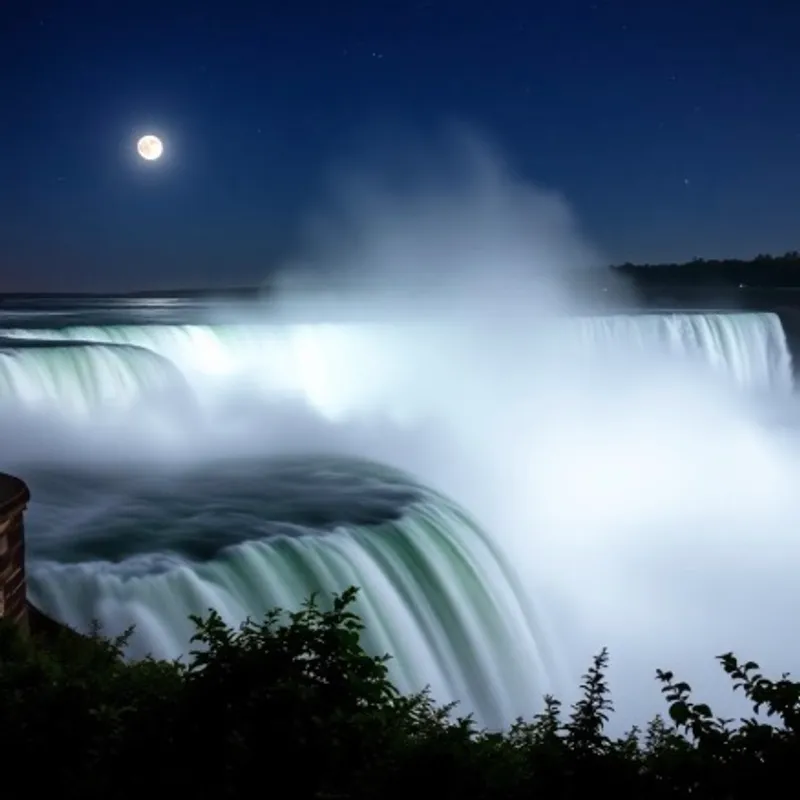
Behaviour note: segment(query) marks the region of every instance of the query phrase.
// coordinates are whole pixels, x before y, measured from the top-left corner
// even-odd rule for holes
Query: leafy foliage
[[[709,706],[693,701],[690,687],[669,672],[656,673],[668,705],[668,720],[658,715],[644,728],[614,739],[605,731],[613,708],[606,677],[608,653],[598,653],[583,679],[581,697],[566,714],[559,700],[545,696],[542,710],[529,721],[519,720],[504,734],[479,730],[470,718],[457,717],[455,707],[437,707],[427,693],[402,697],[389,681],[386,657],[372,657],[361,648],[362,621],[349,610],[357,590],[349,589],[324,610],[313,597],[295,614],[276,610],[233,631],[216,612],[196,619],[195,648],[187,663],[122,659],[129,634],[109,641],[96,630],[87,638],[65,635],[46,642],[26,637],[7,623],[0,624],[0,747],[6,764],[19,764],[30,789],[78,798],[132,798],[163,791],[206,797],[243,797],[251,793],[323,800],[407,797],[422,794],[439,798],[578,798],[597,791],[638,798],[747,798],[789,786],[800,749],[800,685],[785,675],[770,681],[752,661],[742,664],[730,653],[718,657],[723,670],[751,703],[754,716],[736,722],[715,717]]]

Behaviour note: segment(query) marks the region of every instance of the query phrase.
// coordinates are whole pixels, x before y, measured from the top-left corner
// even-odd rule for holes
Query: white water
[[[131,326],[7,332],[7,336],[53,341],[53,348],[22,346],[4,390],[17,411],[1,420],[9,466],[31,481],[35,496],[30,515],[31,590],[45,609],[76,625],[98,617],[111,632],[135,622],[142,632],[136,647],[172,657],[186,646],[186,614],[217,606],[232,622],[276,604],[296,605],[311,591],[360,585],[373,648],[394,653],[393,676],[405,690],[431,683],[440,701],[455,699],[493,725],[528,712],[545,690],[567,693],[594,650],[608,643],[617,655],[628,721],[658,708],[651,677],[656,666],[691,667],[707,689],[719,686],[711,659],[716,651],[747,645],[747,657],[770,657],[780,670],[794,665],[780,637],[748,618],[747,605],[729,587],[752,581],[751,567],[766,579],[755,608],[775,614],[797,595],[792,572],[800,563],[793,533],[800,517],[794,481],[800,473],[792,444],[769,433],[751,411],[791,392],[791,360],[779,321],[774,315],[677,314],[546,320],[528,328],[528,340],[513,353],[518,374],[496,350],[496,330],[428,326]],[[111,525],[116,515],[145,538],[161,526],[196,525],[226,502],[199,490],[163,500],[163,518],[139,521],[124,487],[151,461],[312,451],[368,457],[408,470],[476,512],[489,538],[435,505],[438,530],[409,517],[385,543],[358,525],[321,538],[244,544],[261,534],[252,516],[241,520],[238,546],[195,566],[158,545],[115,565],[98,556],[69,567],[69,542],[88,526]],[[125,370],[110,371],[92,349],[60,347],[58,339],[142,346],[175,365],[200,406],[197,414],[164,417],[153,404],[146,419],[121,413],[118,426],[80,422],[87,408],[113,410],[138,374],[144,386],[165,362],[143,360],[141,349],[110,348],[113,359],[127,359]],[[120,491],[103,489],[90,480],[66,502],[55,497],[36,463],[69,463],[109,459],[128,476]],[[54,424],[39,412],[65,398],[75,413]],[[234,516],[241,503],[236,481],[222,482]],[[548,675],[542,653],[553,645],[562,659]],[[31,391],[49,370],[60,377],[49,391]],[[37,557],[38,536],[65,542]],[[461,551],[455,561],[438,547],[443,539]],[[412,559],[397,548],[404,540],[419,554]]]
[[[142,347],[171,361],[182,373],[201,401],[238,385],[258,389],[268,395],[299,398],[330,418],[364,412],[365,405],[402,414],[421,412],[398,404],[408,399],[407,386],[425,374],[425,340],[433,331],[425,325],[313,324],[276,326],[250,325],[201,325],[79,326],[53,330],[8,329],[3,334],[10,338],[91,342]],[[786,394],[792,391],[792,364],[779,318],[774,314],[672,314],[622,315],[569,319],[548,318],[531,323],[528,330],[531,367],[567,360],[571,362],[614,359],[671,360],[678,364],[705,367],[742,387]],[[57,389],[70,406],[86,408],[138,392],[157,381],[164,385],[166,370],[154,362],[145,375],[135,361],[140,351],[77,351],[47,349],[13,354],[32,362],[28,368],[8,369],[3,393],[28,404],[33,391],[49,396]],[[439,345],[461,350],[465,331],[449,330],[450,341],[443,341],[442,330],[435,331]],[[419,342],[413,358],[408,358],[408,342]],[[70,357],[84,359],[80,365],[69,363]],[[427,398],[423,409],[436,399]]]
[[[205,563],[195,564],[175,556],[132,558],[115,565],[93,562],[70,565],[39,561],[29,575],[31,594],[39,606],[81,630],[93,615],[115,632],[136,624],[131,655],[154,652],[167,658],[184,655],[193,629],[187,617],[215,607],[231,625],[275,607],[295,609],[314,591],[339,591],[353,584],[361,588],[358,609],[367,624],[365,644],[375,653],[392,653],[391,676],[401,691],[416,691],[429,684],[436,697],[461,700],[463,710],[475,712],[483,722],[500,727],[523,708],[536,709],[542,692],[548,688],[541,631],[515,576],[476,527],[447,504],[431,500],[416,505],[403,520],[371,527],[346,525],[325,536],[304,533],[239,544]],[[162,512],[165,522],[180,516],[168,507]],[[257,536],[257,524],[242,529],[242,535]]]
[[[170,361],[150,350],[125,344],[119,345],[77,343],[73,337],[64,337],[72,340],[69,346],[51,343],[47,346],[0,346],[0,403],[29,409],[58,410],[69,415],[86,416],[109,408],[123,411],[165,395],[172,396],[187,388],[181,373]]]

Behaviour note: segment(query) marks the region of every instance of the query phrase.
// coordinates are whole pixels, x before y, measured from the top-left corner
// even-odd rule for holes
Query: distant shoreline
[[[59,300],[102,299],[131,299],[162,298],[167,297],[185,299],[220,299],[231,298],[252,299],[264,294],[267,290],[260,287],[235,287],[237,288],[169,289],[158,289],[121,292],[106,291],[82,292],[0,292],[0,303],[7,300],[41,300],[51,298]]]
[[[649,295],[675,291],[682,293],[700,292],[704,294],[760,292],[790,292],[800,290],[800,253],[792,251],[780,256],[762,255],[750,260],[734,259],[695,260],[681,264],[636,264],[628,263],[601,268],[580,270],[564,270],[562,274],[567,284],[579,290],[611,291],[622,283]],[[269,297],[272,288],[269,275],[257,286],[146,289],[123,291],[36,292],[32,291],[0,292],[0,305],[6,302],[84,300],[138,300],[164,298],[191,300],[252,300]],[[320,277],[319,289],[325,289],[330,276]]]

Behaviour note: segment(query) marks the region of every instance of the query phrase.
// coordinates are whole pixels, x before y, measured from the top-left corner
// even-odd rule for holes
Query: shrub
[[[785,675],[775,682],[761,675],[755,663],[740,664],[731,653],[718,657],[723,669],[753,705],[753,717],[737,722],[716,718],[709,707],[692,699],[690,687],[667,672],[657,672],[668,706],[668,719],[657,716],[644,728],[613,739],[605,730],[613,708],[605,676],[609,654],[600,652],[583,678],[582,696],[566,713],[557,699],[545,696],[543,710],[530,721],[519,720],[505,733],[484,732],[452,707],[438,707],[427,693],[402,697],[389,680],[385,657],[372,657],[361,646],[362,623],[350,609],[357,590],[349,589],[323,611],[313,597],[295,614],[277,610],[233,630],[215,613],[196,619],[195,649],[186,663],[147,659],[131,662],[122,659],[128,635],[107,640],[95,629],[88,638],[62,636],[46,643],[24,636],[8,623],[0,623],[0,746],[5,764],[18,764],[30,789],[83,798],[131,798],[162,791],[213,797],[240,797],[252,792],[296,798],[407,798],[422,794],[443,798],[578,798],[599,791],[640,798],[737,798],[787,790],[800,752],[800,686]]]

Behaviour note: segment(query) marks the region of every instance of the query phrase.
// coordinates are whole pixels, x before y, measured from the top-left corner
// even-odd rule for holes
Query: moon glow
[[[141,137],[137,143],[137,151],[142,158],[148,161],[154,161],[160,158],[164,149],[162,142],[156,135],[148,134]]]

